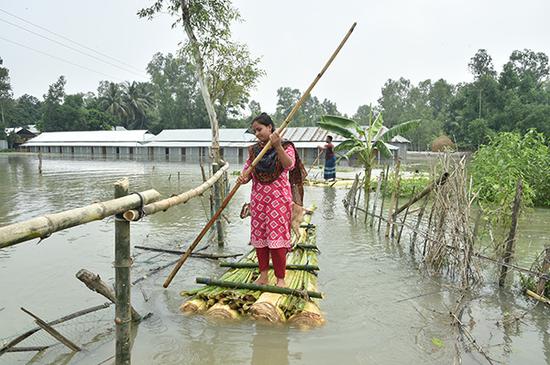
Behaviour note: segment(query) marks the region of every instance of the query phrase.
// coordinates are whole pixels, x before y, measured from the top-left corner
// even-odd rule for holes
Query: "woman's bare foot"
[[[286,283],[284,279],[278,278],[277,279],[276,285],[277,287],[286,288]]]
[[[266,285],[268,284],[268,280],[267,271],[265,272],[260,272],[260,274],[258,278],[254,281],[254,284],[259,285]]]

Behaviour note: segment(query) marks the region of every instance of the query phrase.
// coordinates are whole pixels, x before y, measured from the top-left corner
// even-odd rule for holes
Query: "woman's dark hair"
[[[327,134],[327,138],[329,139],[329,142],[332,142],[333,138],[332,136],[328,135]]]
[[[275,131],[275,127],[274,123],[271,118],[267,113],[263,112],[261,114],[254,118],[251,124],[255,122],[257,122],[265,126],[271,126],[272,128],[272,132]]]

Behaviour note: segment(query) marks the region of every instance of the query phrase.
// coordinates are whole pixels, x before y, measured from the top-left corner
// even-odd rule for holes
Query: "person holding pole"
[[[256,250],[260,274],[254,284],[267,285],[270,256],[273,264],[277,287],[285,287],[286,261],[286,255],[291,247],[291,236],[290,232],[294,200],[302,206],[303,192],[303,181],[306,172],[291,141],[283,140],[275,129],[274,123],[267,113],[262,113],[253,120],[251,127],[256,137],[260,141],[249,147],[249,156],[241,174],[237,179],[240,184],[245,184],[252,180],[252,185],[250,205],[251,227],[250,243]],[[252,162],[270,140],[272,145],[248,176],[247,171]]]
[[[326,140],[326,144],[323,146],[319,146],[318,148],[325,151],[324,179],[328,181],[330,180],[335,181],[336,179],[336,159],[334,151],[334,146],[332,143],[333,137],[327,134]]]

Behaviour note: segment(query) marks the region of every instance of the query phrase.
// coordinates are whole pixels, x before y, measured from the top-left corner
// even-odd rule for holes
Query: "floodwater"
[[[407,240],[400,246],[389,243],[362,223],[346,216],[341,202],[346,190],[306,187],[306,205],[318,205],[312,221],[317,225],[317,242],[320,249],[319,289],[327,297],[320,303],[327,322],[323,327],[308,331],[282,326],[271,327],[248,320],[232,322],[212,322],[201,316],[182,316],[177,307],[185,300],[178,295],[180,291],[197,287],[194,281],[197,276],[216,276],[222,272],[215,261],[192,258],[183,266],[168,289],[163,289],[162,284],[170,269],[166,269],[133,286],[132,303],[141,314],[153,314],[136,328],[132,354],[132,364],[421,364],[484,364],[489,363],[450,323],[449,311],[455,307],[458,294],[447,279],[428,276],[408,254]],[[33,320],[19,309],[23,307],[48,321],[85,308],[104,303],[105,299],[92,292],[74,277],[82,267],[97,273],[108,283],[114,282],[114,219],[106,219],[56,233],[39,243],[35,240],[0,250],[0,344],[35,326]],[[175,162],[71,159],[52,156],[43,158],[43,175],[37,175],[38,160],[36,155],[0,154],[0,226],[112,198],[114,181],[122,177],[130,177],[130,192],[155,188],[165,196],[186,190],[201,183],[200,166]],[[550,364],[550,306],[538,305],[522,296],[516,277],[503,291],[495,285],[495,267],[484,261],[485,284],[470,293],[462,319],[468,331],[496,363],[515,364]],[[20,346],[55,345],[40,353],[7,353],[0,357],[0,364],[114,364],[114,307],[56,326],[62,334],[83,347],[83,352],[72,353],[42,331],[25,340]],[[131,225],[131,244],[176,249],[186,247],[200,231],[206,219],[207,199],[202,197]],[[550,210],[533,209],[521,220],[517,264],[527,268],[550,238]],[[227,244],[222,250],[212,243],[206,252],[242,253],[248,252],[248,222],[238,219],[241,204],[247,200],[250,186],[243,186],[225,212],[231,222],[227,227]],[[132,280],[146,274],[148,270],[177,259],[172,255],[134,249]]]

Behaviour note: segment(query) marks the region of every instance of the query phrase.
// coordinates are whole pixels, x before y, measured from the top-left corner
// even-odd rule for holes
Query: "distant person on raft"
[[[250,204],[251,228],[251,245],[255,247],[258,260],[260,275],[254,283],[260,285],[268,285],[269,259],[271,255],[276,279],[276,285],[280,287],[286,287],[285,279],[286,269],[286,255],[291,247],[291,224],[293,208],[303,210],[303,182],[306,172],[294,146],[291,141],[283,140],[275,130],[275,126],[268,114],[262,113],[252,121],[251,128],[259,142],[249,147],[249,156],[238,179],[241,184],[245,184],[253,180]],[[250,177],[245,172],[269,140],[272,146],[253,169]]]
[[[327,135],[325,143],[326,142],[324,146],[319,146],[318,148],[325,151],[324,177],[324,179],[328,181],[330,180],[335,181],[336,179],[336,159],[334,151],[334,145],[332,144],[333,136]]]

